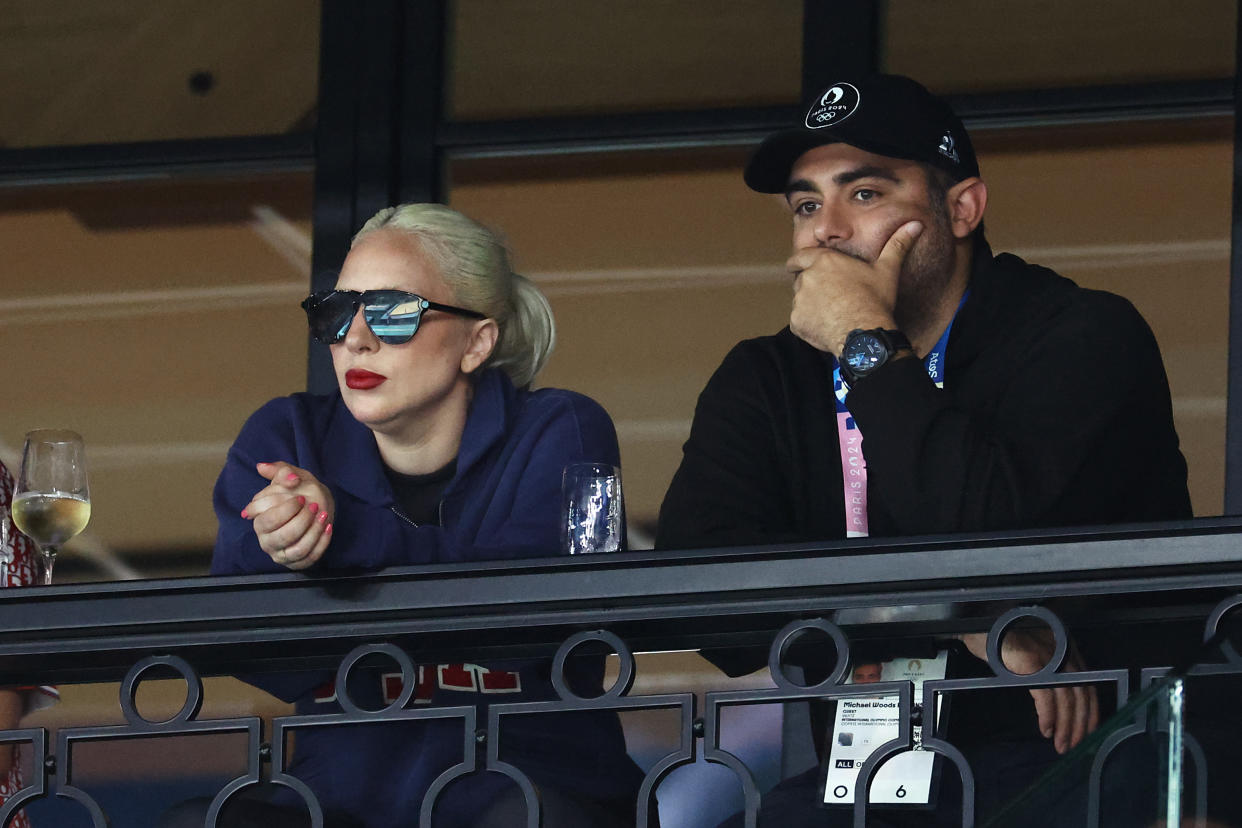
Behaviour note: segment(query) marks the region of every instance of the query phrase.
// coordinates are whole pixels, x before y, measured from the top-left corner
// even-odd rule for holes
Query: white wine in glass
[[[26,435],[20,473],[11,507],[12,517],[18,528],[38,546],[42,555],[42,584],[50,584],[55,560],[61,546],[84,529],[89,520],[91,511],[84,444],[81,436],[74,432],[65,430],[35,430]]]

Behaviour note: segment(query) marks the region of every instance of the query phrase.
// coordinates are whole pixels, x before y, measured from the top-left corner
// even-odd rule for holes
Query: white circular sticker
[[[857,110],[860,100],[860,92],[850,83],[838,83],[827,89],[816,103],[812,105],[805,118],[806,128],[813,129],[834,126],[847,118]]]

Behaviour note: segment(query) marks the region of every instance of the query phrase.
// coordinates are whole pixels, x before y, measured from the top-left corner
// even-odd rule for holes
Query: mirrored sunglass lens
[[[423,309],[421,300],[403,292],[371,297],[364,309],[364,316],[373,333],[383,342],[389,344],[399,344],[409,341],[417,331]]]
[[[348,330],[357,306],[355,297],[341,294],[333,294],[322,301],[315,307],[311,314],[312,335],[319,341],[326,344],[334,344],[342,339]]]

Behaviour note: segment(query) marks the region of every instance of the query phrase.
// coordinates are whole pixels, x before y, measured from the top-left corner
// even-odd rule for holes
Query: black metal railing
[[[1223,519],[1059,533],[1026,533],[675,552],[653,552],[399,568],[368,574],[202,578],[42,587],[0,592],[0,685],[120,681],[123,724],[62,728],[52,751],[45,728],[10,731],[8,740],[30,743],[36,772],[23,791],[0,808],[0,823],[36,798],[65,797],[81,804],[96,827],[109,824],[101,806],[73,780],[74,747],[83,743],[213,732],[245,734],[247,771],[216,792],[209,821],[231,795],[268,777],[301,793],[317,827],[323,817],[309,788],[285,772],[288,735],[299,729],[375,722],[448,719],[460,722],[463,759],[434,783],[416,823],[429,827],[435,795],[456,778],[483,768],[507,775],[527,794],[530,827],[541,825],[536,788],[519,768],[502,761],[501,737],[507,717],[578,711],[672,711],[676,748],[649,765],[636,807],[639,825],[646,825],[662,782],[679,767],[702,760],[730,768],[739,781],[750,827],[762,800],[760,786],[744,762],[722,745],[723,711],[748,705],[847,699],[883,691],[897,696],[902,714],[900,736],[877,750],[860,770],[860,791],[886,759],[916,747],[942,755],[961,777],[963,826],[975,825],[975,787],[970,763],[936,726],[936,699],[981,690],[1092,685],[1132,720],[1099,733],[1080,772],[1092,791],[1082,825],[1101,825],[1097,790],[1104,761],[1129,736],[1166,727],[1139,705],[1171,670],[1201,676],[1242,673],[1242,659],[1227,639],[1219,655],[1199,653],[1202,642],[1224,628],[1242,597],[1242,521]],[[341,713],[275,718],[268,738],[259,717],[199,720],[203,676],[313,668],[335,670]],[[552,658],[552,700],[444,708],[409,705],[417,680],[415,663],[484,662],[501,658]],[[893,641],[987,631],[990,674],[925,682],[919,698],[908,681],[861,686],[844,683],[852,649]],[[707,692],[700,702],[694,693],[632,695],[640,652],[687,649],[730,650],[767,648],[771,688]],[[400,695],[384,710],[365,710],[351,701],[345,679],[357,664],[378,654],[394,661],[402,678]],[[1001,659],[1000,642],[1007,629],[1031,622],[1047,623],[1056,652],[1048,666],[1030,676],[1011,673]],[[616,653],[619,678],[601,697],[579,697],[564,678],[565,661],[594,646]],[[148,721],[133,702],[145,676],[179,673],[188,687],[183,708],[167,722]],[[1077,673],[1058,670],[1073,642],[1067,633],[1144,643],[1110,664]],[[830,645],[819,675],[801,681],[789,667],[797,641],[815,635]],[[1202,813],[1210,766],[1192,739],[1188,812]],[[866,804],[852,808],[854,825],[866,825]],[[1176,647],[1150,645],[1152,631]]]

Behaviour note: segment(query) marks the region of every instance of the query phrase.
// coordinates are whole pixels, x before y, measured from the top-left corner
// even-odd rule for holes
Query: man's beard
[[[916,239],[913,247],[904,261],[899,275],[894,315],[898,328],[909,335],[920,333],[923,322],[935,312],[945,289],[952,278],[955,240],[953,236],[948,209],[942,196],[932,193],[929,199],[930,222]],[[848,244],[836,244],[832,249],[863,262],[874,264],[875,259]]]
[[[929,317],[934,313],[953,274],[954,241],[948,210],[943,199],[933,197],[930,201],[931,221],[918,238],[903,264],[899,279],[894,319],[901,330],[908,333],[918,331]]]

